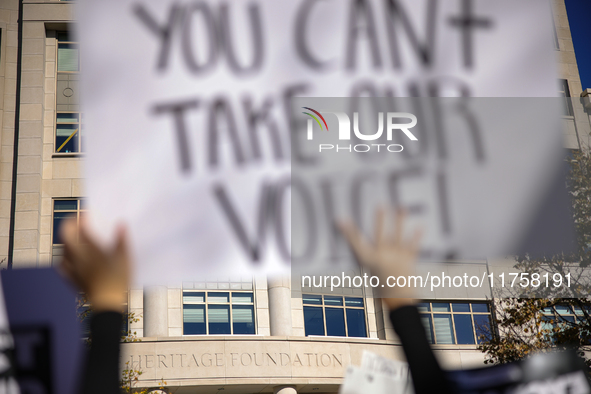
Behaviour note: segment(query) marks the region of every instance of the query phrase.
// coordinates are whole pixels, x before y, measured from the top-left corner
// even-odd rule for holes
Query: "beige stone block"
[[[15,231],[14,236],[14,249],[29,249],[37,247],[38,237],[38,230],[22,230],[20,231]]]
[[[0,199],[9,200],[11,197],[11,182],[9,181],[0,181]]]
[[[39,222],[38,217],[38,212],[34,211],[20,212],[16,211],[15,214],[15,230],[37,230]]]
[[[56,40],[53,38],[47,38],[46,41],[46,49],[45,56],[46,64],[49,62],[55,63],[56,61],[56,54],[57,50],[56,45]],[[54,66],[54,70],[55,72],[55,68]]]
[[[0,218],[0,237],[10,236],[9,235],[10,229],[9,224],[10,226],[10,220],[7,218]]]
[[[257,318],[257,328],[259,327],[263,327],[267,328],[270,327],[269,310],[267,309],[257,309],[256,314],[257,312],[256,320]]]
[[[16,97],[16,79],[14,78],[8,78],[8,76],[7,76],[4,81],[4,90],[6,94],[10,94],[11,96]]]
[[[12,164],[10,163],[0,163],[0,180],[7,181],[11,181],[12,179]]]
[[[39,250],[40,253],[51,253],[52,251],[52,244],[50,235],[46,234],[48,235],[40,235]]]
[[[52,256],[51,254],[41,253],[43,254],[39,254],[39,261],[38,266],[41,267],[48,267],[52,266]]]
[[[24,38],[22,44],[23,55],[44,55],[45,40],[41,38]]]
[[[57,63],[53,62],[46,62],[45,65],[45,76],[48,78],[55,77],[56,74],[55,65]]]
[[[46,127],[53,127],[55,124],[56,120],[55,111],[51,109],[49,110],[45,110],[43,114],[43,125]]]
[[[3,257],[2,256],[6,257],[8,253],[8,245],[9,237],[7,236],[0,236],[0,261]]]
[[[53,210],[52,199],[53,198],[41,198],[41,215],[45,216],[48,215],[52,215]]]
[[[44,94],[42,87],[30,87],[26,88],[21,88],[21,104],[26,103],[39,104],[43,102]]]
[[[21,156],[33,156],[42,157],[42,147],[41,138],[28,138],[26,139],[20,139],[18,148],[19,152],[19,163]]]
[[[44,62],[43,55],[22,55],[22,71],[42,71],[44,67]]]
[[[81,178],[81,163],[79,159],[71,158],[62,158],[54,160],[53,165],[53,179],[74,178]]]
[[[16,63],[17,59],[17,49],[16,42],[10,44],[7,40],[6,51],[6,62],[9,62]],[[16,74],[14,77],[16,78]]]
[[[46,21],[44,20],[70,22],[74,20],[73,9],[74,5],[69,2],[59,2],[55,3],[34,3],[26,5],[23,11],[23,16],[25,20]]]
[[[22,82],[21,80],[22,87],[44,87],[44,76],[43,71],[24,71],[23,69],[22,74]]]
[[[37,268],[37,249],[17,249],[15,248],[13,256],[13,268]]]
[[[52,230],[52,217],[50,216],[40,216],[40,221],[39,230],[41,235],[50,235]]]
[[[169,328],[174,327],[183,327],[182,309],[178,308],[169,308],[168,311],[168,326]]]
[[[40,197],[39,193],[17,193],[16,198],[16,211],[38,211],[39,207],[39,203]]]
[[[11,202],[11,200],[0,200],[0,218],[9,218],[10,214]]]
[[[52,144],[52,146],[55,142],[55,130],[53,126],[45,126],[43,129],[43,140],[45,144]]]
[[[17,169],[18,174],[41,174],[41,156],[19,156],[18,163],[18,171]]]
[[[44,82],[44,89],[45,93],[55,93],[56,87],[56,82],[55,78],[46,78]]]
[[[130,308],[135,308],[142,309],[143,307],[143,289],[132,289],[130,290],[129,301],[130,305],[129,303]]]
[[[44,104],[44,108],[47,110],[52,110],[52,112],[55,108],[55,95],[53,94],[47,94],[45,95]]]
[[[18,44],[18,36],[17,31],[7,31],[6,34],[6,45],[9,46],[15,46],[15,48]]]
[[[42,121],[43,112],[43,108],[42,104],[21,104],[20,119],[25,120],[38,121]]]
[[[30,121],[26,122],[20,121],[20,127],[19,132],[20,138],[41,138],[43,135],[43,130],[41,122],[37,121]]]
[[[8,23],[10,19],[10,10],[4,9],[0,9],[0,22]]]
[[[84,197],[86,195],[85,192],[85,180],[84,178],[80,178],[78,179],[72,179],[72,196],[80,197]]]
[[[54,152],[55,147],[53,142],[51,143],[44,143],[43,146],[43,160],[46,161],[50,161],[52,160],[52,156]]]
[[[182,327],[178,328],[174,327],[176,328],[169,328],[169,336],[172,337],[179,337],[183,335],[183,329]]]
[[[1,145],[4,147],[12,146],[14,142],[14,133],[13,129],[10,129],[6,127],[2,130],[2,133],[0,141]]]
[[[292,310],[292,326],[295,327],[303,328],[304,326],[304,319],[303,314],[301,310]]]
[[[171,308],[181,308],[181,290],[179,289],[173,289],[169,288],[168,291],[168,307]],[[169,326],[171,326],[170,323],[170,317],[169,320]]]
[[[50,161],[48,162],[46,161],[42,163],[42,178],[45,179],[51,179],[52,177],[52,164],[54,164]]]
[[[43,22],[32,22],[26,21],[23,25],[23,37],[28,38],[36,38],[45,37],[45,27]]]
[[[71,192],[71,181],[68,179],[61,179],[57,180],[42,180],[42,197],[72,197]]]

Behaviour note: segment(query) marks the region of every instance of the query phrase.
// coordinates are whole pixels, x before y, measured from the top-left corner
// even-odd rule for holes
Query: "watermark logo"
[[[353,112],[353,132],[356,138],[363,141],[374,141],[380,139],[386,130],[386,140],[391,141],[395,131],[401,131],[410,141],[418,141],[417,137],[409,130],[417,125],[417,118],[413,113],[399,112],[387,112],[385,118],[383,112],[378,112],[378,128],[376,132],[372,134],[367,134],[361,133],[359,126],[359,112]],[[331,114],[336,117],[338,124],[338,139],[341,141],[351,140],[352,135],[351,130],[351,122],[349,117],[345,112],[325,111],[318,111],[309,107],[301,107],[310,112],[301,112],[310,117],[307,122],[307,140],[314,140],[314,120],[322,130],[328,130],[328,125],[323,115]],[[319,151],[333,151],[337,152],[342,151],[368,152],[374,150],[379,152],[381,148],[393,153],[400,152],[403,150],[403,146],[399,144],[359,144],[351,145],[319,144]],[[406,120],[400,124],[400,119]],[[386,125],[384,128],[384,117]]]

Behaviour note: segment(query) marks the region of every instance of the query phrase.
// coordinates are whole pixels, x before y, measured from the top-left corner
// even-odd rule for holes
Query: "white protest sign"
[[[537,0],[512,1],[450,0],[443,2],[407,0],[371,1],[310,0],[296,1],[236,1],[86,0],[79,3],[79,31],[82,71],[81,83],[88,157],[86,167],[90,219],[95,232],[108,239],[118,223],[125,222],[130,229],[138,283],[190,280],[209,274],[284,272],[290,268],[284,250],[289,247],[290,213],[288,192],[280,204],[277,192],[288,190],[291,165],[289,127],[292,97],[348,97],[362,95],[393,96],[465,95],[475,97],[547,97],[556,95],[554,54],[552,48],[551,14],[548,2]],[[271,189],[275,199],[267,200]]]

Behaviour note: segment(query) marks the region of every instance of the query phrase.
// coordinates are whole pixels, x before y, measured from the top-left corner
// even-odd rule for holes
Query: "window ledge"
[[[81,158],[85,157],[86,154],[83,152],[62,153],[60,153],[54,152],[52,155],[52,158],[70,158],[74,157],[74,158],[78,157]]]

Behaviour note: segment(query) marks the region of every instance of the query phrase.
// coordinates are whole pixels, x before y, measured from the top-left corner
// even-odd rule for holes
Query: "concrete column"
[[[269,316],[270,322],[270,332],[271,336],[288,336],[292,335],[291,304],[291,297],[290,280],[289,276],[268,277]],[[292,392],[284,392],[288,393]]]
[[[168,337],[168,290],[166,286],[152,286],[144,288],[143,312],[144,328],[144,337]]]
[[[294,386],[275,386],[274,389],[273,393],[276,394],[297,394],[297,391]]]

